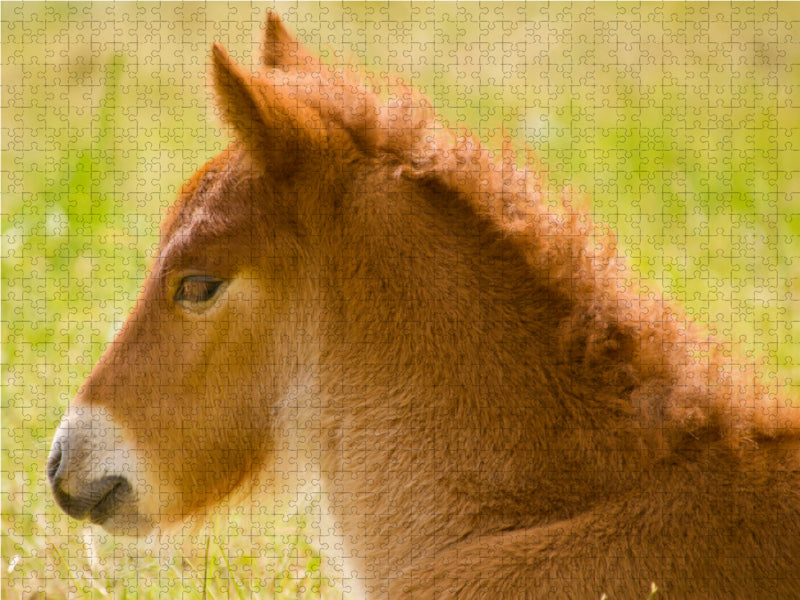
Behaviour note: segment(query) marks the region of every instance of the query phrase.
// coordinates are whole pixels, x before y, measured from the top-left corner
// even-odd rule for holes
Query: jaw
[[[157,523],[150,517],[133,512],[124,513],[120,512],[110,516],[101,522],[91,521],[99,525],[107,532],[113,535],[135,537],[144,537],[155,531]]]

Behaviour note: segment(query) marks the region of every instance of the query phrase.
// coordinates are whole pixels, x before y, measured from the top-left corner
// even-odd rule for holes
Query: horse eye
[[[188,276],[183,278],[179,284],[174,297],[174,301],[178,302],[197,303],[201,303],[211,300],[224,281],[213,277],[205,276]]]

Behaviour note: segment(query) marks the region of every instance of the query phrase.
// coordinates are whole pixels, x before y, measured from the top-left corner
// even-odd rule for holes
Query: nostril
[[[57,483],[61,470],[62,454],[61,442],[57,439],[53,444],[46,466],[46,473],[51,486],[55,487]]]

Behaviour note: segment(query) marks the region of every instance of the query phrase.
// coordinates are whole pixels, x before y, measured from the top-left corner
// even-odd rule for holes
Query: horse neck
[[[570,376],[564,366],[552,361],[559,325],[571,312],[570,302],[533,273],[524,256],[496,226],[470,211],[454,192],[395,181],[396,190],[383,194],[384,182],[367,180],[356,186],[370,193],[349,201],[359,203],[329,249],[325,282],[324,321],[336,325],[329,327],[324,344],[327,352],[347,354],[340,363],[354,369],[354,378],[375,381],[382,376],[386,385],[400,387],[413,382],[460,388],[487,386],[514,390],[517,396],[506,401],[550,404],[547,416],[537,416],[537,425],[581,412],[579,400],[563,397]]]

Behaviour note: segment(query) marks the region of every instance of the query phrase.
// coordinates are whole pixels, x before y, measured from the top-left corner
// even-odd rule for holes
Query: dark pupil
[[[185,278],[181,281],[175,296],[175,301],[203,302],[212,298],[223,281],[211,277],[199,276],[190,276]]]

